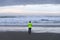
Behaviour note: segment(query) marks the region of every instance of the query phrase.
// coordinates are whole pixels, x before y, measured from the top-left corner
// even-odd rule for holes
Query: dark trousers
[[[28,28],[28,33],[31,34],[31,28]]]

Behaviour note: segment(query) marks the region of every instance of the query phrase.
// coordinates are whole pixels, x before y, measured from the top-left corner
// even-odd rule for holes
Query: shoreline
[[[60,27],[60,25],[33,25],[33,27]],[[3,26],[8,27],[12,27],[10,26],[15,27],[27,27],[27,25],[0,25],[0,27],[5,27]]]

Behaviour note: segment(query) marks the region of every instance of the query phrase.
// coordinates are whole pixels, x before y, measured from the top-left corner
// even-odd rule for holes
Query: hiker
[[[31,21],[29,21],[28,26],[28,33],[31,34],[32,25]]]

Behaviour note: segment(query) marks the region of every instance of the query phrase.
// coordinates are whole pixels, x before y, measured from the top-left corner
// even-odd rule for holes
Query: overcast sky
[[[12,14],[13,13],[23,15],[60,15],[60,0],[0,0],[0,14],[3,13],[1,14],[5,13],[9,13],[7,14],[11,13]]]

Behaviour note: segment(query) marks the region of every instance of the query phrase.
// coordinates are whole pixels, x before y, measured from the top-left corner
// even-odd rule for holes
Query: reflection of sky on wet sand
[[[60,27],[32,27],[32,33],[60,33]],[[18,32],[16,31],[24,32],[28,32],[28,27],[0,27],[0,32],[4,32],[11,31],[15,31]]]

